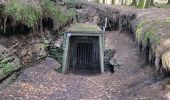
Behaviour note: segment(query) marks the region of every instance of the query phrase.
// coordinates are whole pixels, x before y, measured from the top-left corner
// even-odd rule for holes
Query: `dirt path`
[[[16,82],[7,87],[6,89],[0,90],[0,99],[3,100],[78,100],[82,99],[87,100],[161,100],[166,98],[162,98],[163,95],[162,88],[159,81],[155,80],[153,76],[153,69],[149,67],[141,67],[143,61],[140,57],[139,53],[134,43],[127,33],[123,33],[119,34],[118,32],[107,32],[106,35],[106,49],[115,49],[116,48],[117,52],[115,58],[124,65],[116,68],[116,70],[114,74],[107,72],[102,75],[78,75],[74,74],[64,75],[55,72],[55,66],[59,66],[55,60],[49,58],[43,63],[29,68],[24,71],[19,77]]]

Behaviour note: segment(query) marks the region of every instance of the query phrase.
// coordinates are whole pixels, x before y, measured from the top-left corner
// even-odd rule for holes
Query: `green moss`
[[[2,72],[6,75],[7,75],[12,72],[13,68],[11,64],[12,63],[9,63],[5,64],[5,65],[2,70],[4,71]]]
[[[4,78],[10,74],[13,70],[13,67],[9,60],[10,59],[4,58],[0,63],[0,80]]]
[[[81,31],[80,32],[84,31],[87,32],[97,32],[102,31],[100,27],[99,28],[96,24],[86,23],[74,23],[76,24],[72,24],[70,28],[67,29],[67,31],[72,31],[77,32]]]

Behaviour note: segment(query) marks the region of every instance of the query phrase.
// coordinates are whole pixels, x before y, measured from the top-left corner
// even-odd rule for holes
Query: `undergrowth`
[[[43,0],[41,3],[42,9],[45,17],[46,16],[50,16],[52,19],[57,21],[61,23],[65,21],[66,17],[61,11],[59,8],[60,7],[58,7],[54,4],[55,3],[48,0]]]
[[[145,20],[145,19],[141,21],[138,25],[136,29],[136,38],[137,42],[141,42],[142,41],[141,38],[142,34],[142,30],[145,25],[148,21],[149,20]]]
[[[11,20],[10,24],[14,26],[18,25],[16,24],[21,24],[25,25],[29,28],[35,29],[36,28],[39,26],[41,26],[43,18],[49,17],[50,18],[55,22],[60,23],[60,24],[66,22],[70,17],[75,16],[75,13],[73,9],[66,13],[62,13],[64,12],[53,2],[49,0],[43,0],[35,2],[34,2],[27,0],[26,1],[28,2],[17,0],[10,0],[7,4],[6,6],[5,4],[3,10],[2,8],[0,9],[3,15],[3,23],[4,33],[6,32],[7,20],[10,19]],[[1,25],[0,25],[1,27],[3,26]]]
[[[161,37],[170,33],[158,32],[158,29],[164,28],[170,25],[170,19],[168,18],[165,19],[155,19],[151,21],[145,20],[141,21],[138,25],[136,31],[136,38],[137,42],[142,44],[143,49],[145,49],[147,46],[149,42],[151,44],[149,45],[157,44],[161,43],[160,42]]]
[[[17,0],[12,0],[5,6],[4,10],[4,14],[5,14],[7,18],[9,16],[13,21],[15,24],[20,23],[27,25],[28,27],[32,27],[32,29],[35,25],[36,24],[38,23],[38,20],[41,16],[42,18],[42,13],[40,9],[35,8],[32,6],[28,4],[24,4],[20,2]]]

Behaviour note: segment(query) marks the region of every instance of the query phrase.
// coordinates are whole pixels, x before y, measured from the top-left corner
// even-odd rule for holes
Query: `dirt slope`
[[[31,67],[22,72],[17,81],[12,84],[5,89],[0,90],[0,96],[1,100],[78,100],[82,99],[87,100],[162,100],[166,98],[163,93],[165,93],[162,89],[161,82],[154,78],[154,69],[150,67],[146,67],[142,66],[143,62],[143,59],[141,59],[139,52],[136,47],[134,42],[133,42],[131,37],[127,33],[112,32],[108,32],[106,35],[106,48],[112,49],[116,48],[117,52],[115,58],[124,65],[116,68],[114,75],[106,71],[103,75],[89,75],[85,74],[81,75],[75,74],[63,75],[58,73],[54,71],[55,66],[59,66],[55,60],[48,58],[44,63],[37,65]]]

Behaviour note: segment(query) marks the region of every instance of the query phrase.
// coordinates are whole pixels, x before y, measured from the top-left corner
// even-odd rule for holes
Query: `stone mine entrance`
[[[66,33],[65,31],[64,40],[64,47],[63,64],[62,69],[63,73],[66,73],[71,70],[76,71],[83,71],[98,72],[103,73],[104,71],[104,53],[104,40],[103,33],[99,27],[95,25],[87,23],[89,24],[83,24],[78,23],[73,25],[72,25]]]

